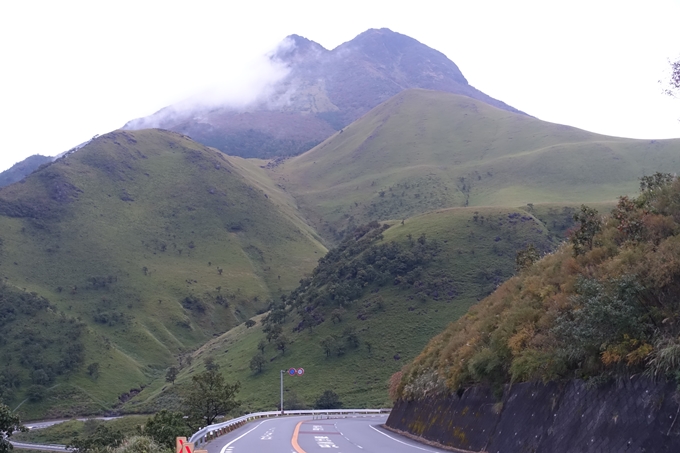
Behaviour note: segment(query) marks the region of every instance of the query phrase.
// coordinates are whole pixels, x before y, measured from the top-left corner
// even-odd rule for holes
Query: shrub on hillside
[[[579,225],[572,233],[571,242],[531,266],[524,266],[523,270],[429,343],[416,360],[405,368],[392,396],[412,398],[435,392],[449,392],[478,383],[495,385],[536,379],[547,380],[572,377],[589,378],[643,372],[659,376],[674,376],[680,361],[680,264],[680,180],[669,175],[659,174],[641,181],[642,193],[636,198],[622,197],[610,216],[602,218],[593,210],[584,206],[576,215]]]

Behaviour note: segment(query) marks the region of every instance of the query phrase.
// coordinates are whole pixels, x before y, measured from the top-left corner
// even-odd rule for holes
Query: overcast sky
[[[613,1],[423,0],[409,2],[354,0],[324,3],[317,0],[251,1],[139,1],[3,1],[0,7],[0,122],[3,134],[0,156],[0,171],[32,154],[56,155],[94,136],[120,127],[130,119],[147,115],[218,84],[232,92],[252,89],[262,67],[260,57],[289,34],[299,34],[331,49],[368,29],[385,27],[409,36],[442,52],[457,64],[471,85],[490,95],[543,120],[565,124],[604,134],[638,138],[680,138],[680,101],[664,97],[658,81],[668,75],[668,60],[680,57],[677,23],[680,13],[680,0]]]

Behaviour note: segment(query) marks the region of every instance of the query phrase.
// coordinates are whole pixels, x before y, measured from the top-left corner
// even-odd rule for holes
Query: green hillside
[[[22,161],[17,163],[7,170],[0,172],[0,187],[3,187],[19,181],[40,167],[40,166],[51,162],[54,158],[40,155],[32,155]]]
[[[348,407],[374,407],[388,405],[387,381],[390,375],[416,356],[433,334],[461,316],[468,308],[487,295],[514,273],[516,251],[532,243],[540,250],[552,250],[559,242],[559,231],[573,224],[562,217],[572,207],[556,206],[535,207],[553,231],[526,210],[507,208],[457,208],[437,211],[396,222],[385,230],[376,223],[371,230],[365,226],[329,253],[297,289],[275,303],[267,315],[254,318],[256,325],[250,328],[242,325],[213,340],[192,355],[193,361],[188,365],[185,359],[177,382],[173,385],[159,379],[127,404],[125,411],[144,412],[178,404],[179,390],[190,383],[190,377],[204,369],[204,360],[211,356],[229,381],[239,380],[243,386],[238,398],[244,401],[243,411],[274,410],[278,403],[279,370],[302,366],[307,371],[303,377],[286,377],[288,408],[310,406],[325,389],[333,388]],[[263,371],[255,374],[249,367],[261,341],[265,342]],[[276,339],[267,342],[267,331],[275,331],[279,326],[289,342],[283,354],[276,346]]]
[[[339,239],[345,230],[374,219],[400,219],[431,210],[459,206],[522,206],[528,203],[573,203],[611,201],[621,194],[634,193],[640,176],[658,171],[680,171],[680,140],[634,140],[604,136],[498,109],[464,96],[424,90],[407,90],[390,99],[308,152],[270,167],[271,177],[294,195],[314,225],[328,237]]]
[[[474,384],[492,385],[500,390],[505,383],[535,380],[591,379],[596,383],[641,373],[657,378],[679,381],[680,336],[678,289],[680,285],[680,202],[680,180],[669,175],[643,179],[643,192],[636,198],[623,197],[607,217],[584,207],[580,214],[581,222],[570,243],[564,244],[558,251],[527,267],[429,342],[416,359],[394,377],[393,398],[417,399],[426,395],[451,393]]]
[[[96,401],[99,412],[116,404],[119,396],[146,385],[174,361],[176,355],[195,348],[267,307],[268,302],[296,285],[301,275],[310,271],[326,250],[294,210],[294,203],[283,191],[251,174],[251,164],[232,159],[176,133],[157,130],[114,132],[97,138],[83,148],[30,175],[24,182],[0,189],[0,276],[8,288],[48,299],[43,331],[56,332],[62,319],[77,320],[84,346],[82,361],[71,369],[58,369],[46,358],[39,366],[20,359],[18,343],[43,341],[8,336],[0,346],[0,376],[17,369],[20,379],[11,389],[9,403],[22,402],[30,385],[38,384],[51,388],[42,403],[26,401],[21,410],[30,417],[41,412],[55,392],[78,389],[92,412],[91,401]],[[98,378],[88,375],[87,364],[98,363]],[[27,322],[20,317],[10,323],[10,329],[18,329]],[[38,368],[48,375],[40,382],[32,376]]]

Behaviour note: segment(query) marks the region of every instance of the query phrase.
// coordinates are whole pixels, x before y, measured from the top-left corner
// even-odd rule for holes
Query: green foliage
[[[222,375],[215,369],[210,369],[203,372],[192,377],[192,384],[185,396],[183,405],[187,415],[189,425],[195,430],[202,426],[206,426],[212,424],[218,415],[227,415],[241,404],[235,398],[240,386],[238,382],[231,384],[227,383]]]
[[[254,318],[258,324],[249,329],[242,324],[212,341],[195,353],[195,362],[202,362],[204,357],[213,356],[230,383],[237,380],[243,384],[239,394],[245,411],[274,410],[278,405],[278,371],[293,366],[305,368],[305,376],[285,379],[284,389],[294,391],[305,401],[314,402],[330,382],[347,407],[381,407],[387,404],[387,381],[390,375],[414,357],[434,334],[462,315],[466,309],[488,294],[505,279],[513,276],[516,251],[532,242],[541,253],[551,250],[550,231],[524,210],[497,208],[469,208],[442,211],[395,223],[365,249],[354,245],[358,253],[329,264],[329,270],[334,266],[357,266],[357,275],[363,267],[363,254],[374,246],[396,242],[402,252],[423,246],[417,239],[423,238],[427,247],[438,243],[436,255],[421,265],[416,279],[391,277],[381,286],[378,281],[361,286],[361,295],[350,304],[340,307],[331,302],[322,303],[312,312],[300,311],[290,303],[289,296],[269,304],[279,323],[261,322],[268,314]],[[162,379],[143,391],[134,401],[144,402],[133,407],[146,411],[163,401],[173,401],[173,388],[162,390]],[[562,205],[535,205],[535,212],[549,224],[554,217],[560,222],[552,231],[560,232],[566,219],[572,223],[572,214],[564,214]],[[278,326],[290,341],[284,356],[266,338],[266,331]],[[268,364],[261,373],[255,374],[248,364],[259,351],[260,344]],[[191,375],[201,369],[189,366],[181,371],[176,387],[191,386]],[[364,229],[359,241],[375,234],[374,229]],[[356,348],[351,341],[349,326],[360,342]],[[312,287],[313,274],[300,283]],[[340,314],[340,322],[332,316],[337,309]],[[316,320],[311,330],[308,321],[315,316]],[[328,357],[323,346],[331,344]],[[472,219],[477,210],[477,220]]]
[[[657,172],[652,175],[648,176],[644,176],[640,178],[640,192],[653,192],[663,188],[664,186],[668,186],[672,183],[675,178],[671,173],[665,173]]]
[[[525,249],[520,250],[517,252],[515,261],[516,265],[516,269],[518,272],[531,266],[540,259],[540,254],[533,244],[529,244]]]
[[[581,223],[580,231],[572,236],[572,247],[564,246],[555,253],[548,255],[501,286],[490,296],[431,341],[416,360],[405,368],[395,387],[394,397],[416,398],[433,392],[455,391],[462,387],[478,383],[497,385],[534,379],[547,380],[578,377],[599,380],[623,374],[644,372],[654,376],[672,377],[680,363],[680,303],[676,295],[680,288],[680,180],[660,174],[643,180],[641,194],[637,198],[621,197],[611,216],[600,219],[594,210],[583,206],[576,218]]]
[[[254,355],[250,362],[250,369],[256,374],[257,374],[261,373],[266,363],[266,361],[262,353],[261,353]]]
[[[601,283],[597,280],[581,278],[575,286],[575,294],[572,298],[573,309],[565,312],[556,318],[553,332],[562,346],[561,350],[565,352],[570,359],[579,362],[590,356],[597,356],[611,346],[623,341],[625,335],[636,339],[649,340],[652,328],[644,318],[647,314],[640,300],[643,290],[639,282],[633,276],[626,276]]]
[[[73,449],[74,453],[94,453],[103,452],[121,445],[124,439],[122,432],[113,429],[103,424],[99,424],[91,434],[83,436],[77,436],[73,438],[68,447]]]
[[[26,395],[31,402],[38,402],[42,401],[45,397],[46,393],[46,388],[42,385],[36,385],[38,384],[30,386],[27,390]]]
[[[143,430],[144,435],[151,437],[157,443],[168,449],[173,449],[175,445],[175,437],[186,437],[191,436],[192,432],[181,413],[164,410],[162,410],[149,419],[145,424]]]
[[[596,233],[600,231],[602,223],[598,214],[597,210],[584,205],[582,205],[580,211],[574,215],[574,220],[579,223],[579,227],[571,233],[571,240],[573,247],[573,252],[575,256],[586,252],[592,250],[593,246],[593,241]]]
[[[315,409],[338,409],[342,408],[343,404],[340,400],[338,394],[331,390],[325,390],[317,399],[314,405]]]
[[[109,449],[110,453],[171,453],[174,448],[169,448],[164,444],[159,443],[155,439],[145,436],[132,436],[132,437],[124,439],[119,446],[114,449]]]
[[[173,385],[175,381],[179,372],[179,371],[176,366],[172,366],[167,369],[167,371],[165,377],[166,382],[171,382]]]
[[[161,378],[180,352],[193,350],[265,308],[265,302],[294,287],[302,274],[309,272],[325,249],[310,226],[305,223],[290,196],[264,175],[256,163],[230,158],[178,134],[157,130],[118,131],[100,136],[82,148],[27,176],[24,183],[0,188],[0,287],[0,375],[7,366],[19,373],[19,387],[0,384],[2,399],[17,407],[31,384],[49,387],[48,397],[39,402],[26,401],[21,407],[22,415],[34,418],[59,417],[110,410],[120,402],[119,397]],[[60,392],[77,391],[80,397],[71,401],[52,398]],[[87,364],[100,363],[99,377],[88,372]],[[35,310],[35,315],[21,312]]]
[[[9,441],[9,439],[15,431],[28,431],[21,423],[19,418],[11,412],[10,408],[0,402],[0,452],[4,453],[13,449],[13,447]]]
[[[525,206],[529,201],[536,207],[543,203],[593,203],[613,200],[621,194],[633,195],[638,186],[637,176],[652,171],[678,171],[677,154],[679,140],[633,140],[599,135],[573,128],[548,123],[523,115],[505,112],[463,96],[422,90],[405,90],[347,127],[309,152],[284,162],[272,170],[272,176],[285,178],[287,188],[296,198],[310,219],[322,219],[316,224],[325,237],[337,241],[355,226],[372,220],[403,219],[422,213],[447,208],[469,206]]]

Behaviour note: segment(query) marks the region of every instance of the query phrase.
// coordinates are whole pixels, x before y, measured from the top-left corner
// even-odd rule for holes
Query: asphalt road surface
[[[443,450],[428,446],[383,429],[379,426],[385,423],[387,415],[381,416],[361,416],[345,418],[314,419],[310,416],[273,418],[253,421],[200,447],[211,453],[382,453],[451,453]]]

